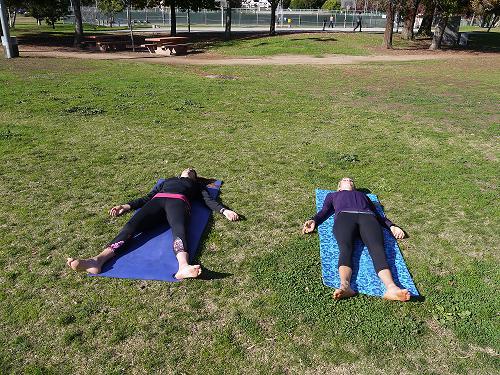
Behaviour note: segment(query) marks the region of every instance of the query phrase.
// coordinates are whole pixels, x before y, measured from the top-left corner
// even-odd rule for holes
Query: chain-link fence
[[[327,28],[331,27],[340,28],[351,28],[355,26],[358,13],[351,11],[297,10],[284,10],[278,9],[276,13],[276,23],[278,27],[286,27],[315,28],[322,27],[325,21]],[[202,10],[197,12],[176,10],[176,20],[178,26],[186,26],[201,27],[205,26],[218,27],[224,26],[224,10]],[[271,10],[242,8],[240,9],[232,9],[232,25],[236,27],[260,27],[269,26],[271,19]],[[171,18],[169,8],[154,8],[141,10],[131,10],[130,17],[134,24],[155,27],[169,27]],[[105,14],[95,7],[82,7],[82,13],[83,21],[90,24],[111,26],[127,26],[128,15],[126,11],[113,14]],[[361,13],[363,28],[385,28],[385,14],[377,12]]]

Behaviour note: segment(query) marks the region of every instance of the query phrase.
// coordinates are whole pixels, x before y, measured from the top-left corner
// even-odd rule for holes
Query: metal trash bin
[[[11,42],[12,52],[12,57],[19,57],[19,50],[17,41],[17,37],[13,36],[10,37]],[[5,36],[2,36],[2,45],[4,49],[4,51],[7,47]]]

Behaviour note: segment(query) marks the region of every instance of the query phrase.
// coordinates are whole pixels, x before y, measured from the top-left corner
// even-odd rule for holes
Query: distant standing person
[[[288,27],[289,28],[291,28],[292,23],[292,19],[290,18],[287,19]]]
[[[332,14],[329,19],[328,29],[329,28],[331,27],[332,29],[334,26],[334,17]]]
[[[362,16],[360,11],[357,12],[356,22],[356,26],[353,31],[354,33],[358,27],[359,25],[359,30],[361,33],[362,29]]]
[[[327,23],[327,19],[325,17],[323,20],[323,26],[322,30],[325,31],[326,23]]]

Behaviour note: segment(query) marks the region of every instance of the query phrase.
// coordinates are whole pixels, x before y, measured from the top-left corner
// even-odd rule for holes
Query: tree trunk
[[[387,3],[386,12],[387,15],[384,35],[384,39],[383,46],[388,49],[392,49],[393,28],[394,18],[394,5],[393,0],[389,0]]]
[[[406,5],[407,5],[407,10],[401,34],[402,39],[413,40],[414,38],[414,32],[413,30],[418,7],[421,0],[409,0]]]
[[[131,15],[131,1],[129,0],[128,7],[127,5],[127,10],[129,29],[130,34],[132,49],[134,53],[135,51],[135,47],[133,29]]]
[[[276,9],[278,5],[278,1],[277,0],[273,0],[271,3],[271,11],[270,30],[269,35],[273,36],[276,35]]]
[[[171,22],[170,33],[171,36],[175,36],[176,34],[176,5],[174,1],[172,1],[170,5],[170,18]]]
[[[431,27],[432,29],[432,23],[436,7],[436,6],[437,5],[433,4],[425,7],[424,15],[422,21],[422,22],[417,33],[418,36],[430,37],[432,34]]]
[[[14,28],[16,19],[17,12],[15,7],[12,9],[8,7],[7,10],[9,27],[12,28]]]
[[[229,0],[227,2],[226,12],[225,23],[225,32],[224,39],[226,40],[230,40],[231,38],[231,25],[232,19],[231,15],[232,15],[231,1]]]
[[[494,14],[493,14],[492,18],[488,27],[487,33],[488,32],[490,32],[491,28],[498,22],[499,16]]]
[[[75,28],[74,43],[74,47],[81,47],[81,43],[83,36],[83,27],[81,11],[81,0],[73,0],[73,4],[75,19]]]
[[[444,33],[448,20],[448,15],[446,14],[441,13],[437,15],[439,18],[438,24],[436,26],[432,42],[430,47],[429,48],[430,50],[434,50],[441,49],[441,45]]]

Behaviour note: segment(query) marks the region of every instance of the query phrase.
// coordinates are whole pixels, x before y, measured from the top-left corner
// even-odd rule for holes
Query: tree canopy
[[[293,9],[316,9],[320,8],[323,4],[323,0],[291,0],[290,4],[290,8]]]
[[[340,0],[326,0],[323,4],[321,8],[324,10],[338,10],[341,8],[341,4]]]

